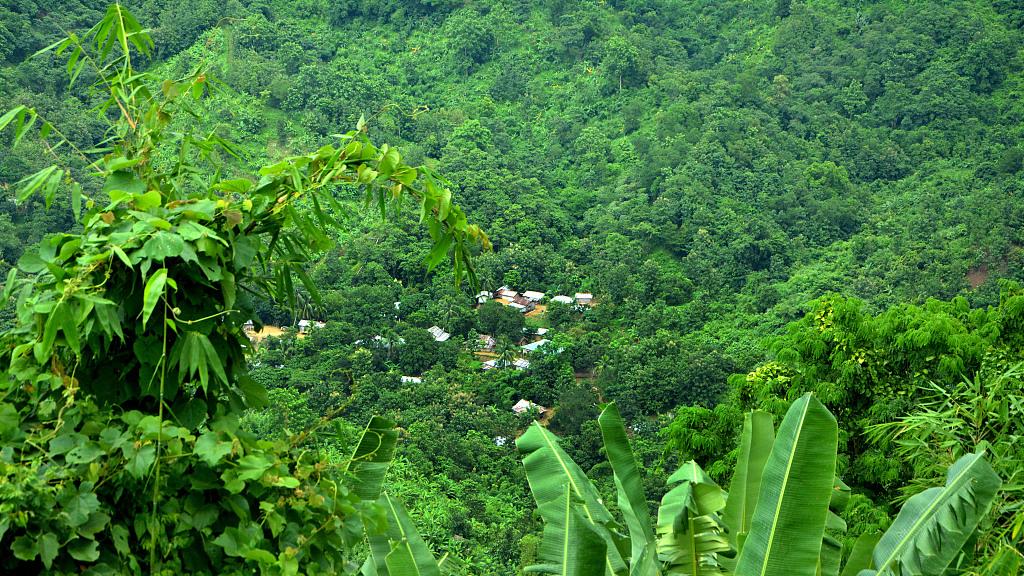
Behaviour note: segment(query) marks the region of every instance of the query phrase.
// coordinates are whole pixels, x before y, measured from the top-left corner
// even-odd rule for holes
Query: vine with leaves
[[[0,543],[14,552],[0,560],[4,573],[46,570],[56,573],[220,573],[338,573],[358,569],[366,534],[381,536],[388,523],[384,509],[374,504],[397,437],[389,421],[373,419],[352,459],[337,464],[298,435],[274,442],[259,440],[239,428],[240,411],[265,405],[267,392],[247,375],[244,323],[252,318],[255,299],[267,298],[294,306],[297,282],[318,296],[303,268],[331,243],[325,229],[342,226],[346,211],[335,195],[342,186],[363,188],[365,200],[387,218],[413,200],[434,243],[427,262],[431,269],[450,256],[458,279],[476,283],[471,257],[475,250],[489,248],[488,238],[454,202],[445,181],[427,168],[407,166],[396,148],[371,144],[364,123],[310,154],[289,157],[247,175],[232,145],[215,132],[203,136],[171,131],[172,121],[219,88],[202,69],[178,79],[164,79],[134,64],[153,50],[151,37],[125,8],[115,3],[91,30],[59,40],[36,55],[64,57],[72,85],[88,70],[97,80],[88,89],[103,96],[96,112],[113,120],[104,141],[92,148],[78,147],[34,109],[20,105],[0,116],[0,130],[13,127],[15,144],[35,132],[50,151],[72,147],[101,185],[90,195],[69,166],[51,165],[19,182],[18,201],[42,193],[48,207],[66,189],[80,231],[53,235],[23,257],[9,275],[2,295],[16,307],[17,325],[0,337],[0,354],[7,367],[0,380]],[[317,424],[329,434],[331,421]]]

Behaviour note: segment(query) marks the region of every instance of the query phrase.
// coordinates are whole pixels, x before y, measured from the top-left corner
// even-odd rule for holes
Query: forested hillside
[[[152,39],[153,51],[125,44],[153,93],[171,100],[199,85],[194,104],[162,121],[150,147],[132,148],[136,117],[110,131],[124,111],[111,103],[106,68],[44,48],[71,32],[83,33],[108,14],[108,1],[0,0],[0,115],[17,105],[32,106],[41,120],[9,117],[0,145],[0,273],[53,274],[57,242],[35,247],[49,233],[91,231],[77,213],[119,203],[110,180],[125,170],[192,178],[180,194],[257,195],[257,175],[279,179],[296,156],[333,144],[350,131],[396,148],[429,199],[398,208],[350,186],[331,189],[330,205],[294,198],[298,213],[282,230],[303,230],[283,273],[249,279],[278,300],[244,296],[252,345],[231,345],[224,386],[248,365],[246,390],[265,389],[267,402],[233,401],[241,431],[270,442],[319,426],[299,441],[335,460],[359,444],[361,426],[377,414],[395,419],[401,439],[384,486],[407,504],[412,520],[437,558],[450,553],[457,574],[508,575],[546,560],[547,512],[535,513],[526,445],[550,432],[604,495],[622,487],[602,408],[614,401],[643,477],[640,493],[653,510],[679,480],[671,473],[693,459],[722,487],[744,466],[744,413],[771,414],[777,426],[808,391],[838,423],[836,474],[852,491],[839,547],[888,527],[908,497],[945,481],[947,468],[983,448],[1006,489],[947,573],[1014,574],[1021,561],[1024,390],[1024,52],[1024,5],[1013,0],[923,1],[817,0],[559,0],[513,3],[484,0],[125,1]],[[52,182],[54,198],[18,195],[29,176],[56,162],[70,170]],[[456,244],[457,268],[444,265],[454,244],[441,233],[453,196],[472,243]],[[26,331],[25,295],[0,312],[5,329]],[[402,170],[378,167],[344,182],[366,185],[379,175],[402,192]],[[124,138],[135,164],[111,165],[109,152]],[[181,389],[197,395],[198,362],[183,367]],[[3,353],[14,367],[23,341],[8,338]],[[603,502],[630,522],[631,502]],[[121,354],[139,354],[121,334]],[[173,246],[150,258],[181,257]],[[440,223],[420,224],[433,208]],[[104,169],[87,165],[106,153]]]

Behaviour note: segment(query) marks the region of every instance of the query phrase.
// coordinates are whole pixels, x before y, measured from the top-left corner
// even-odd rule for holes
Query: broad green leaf
[[[113,191],[119,191],[129,194],[138,194],[146,192],[146,184],[137,177],[134,173],[126,171],[112,172],[107,178],[102,190],[109,194]]]
[[[565,513],[563,495],[566,485],[572,490],[574,501],[581,502],[581,509],[586,519],[605,541],[607,554],[606,567],[612,574],[624,571],[627,567],[616,545],[616,539],[621,538],[616,531],[618,527],[611,515],[603,505],[595,488],[579,467],[562,449],[553,435],[538,423],[534,423],[516,441],[527,475],[528,481],[540,514],[545,523],[545,535],[542,547],[549,538],[548,534],[559,535],[567,530],[569,520]]]
[[[39,552],[38,547],[38,542],[27,534],[23,534],[14,540],[11,550],[16,558],[27,561],[33,560]]]
[[[185,240],[179,235],[169,231],[160,230],[153,235],[143,246],[142,251],[142,255],[151,259],[161,261],[171,257],[180,257],[185,248]]]
[[[368,423],[352,456],[346,465],[346,471],[355,477],[354,491],[361,499],[371,501],[379,498],[384,477],[392,462],[398,437],[394,421],[375,415]]]
[[[45,568],[50,569],[53,561],[57,556],[60,546],[57,538],[53,533],[47,532],[40,537],[37,543],[37,547],[39,551],[40,558],[43,563]]]
[[[632,562],[638,562],[643,553],[653,555],[656,548],[656,541],[640,474],[626,434],[624,423],[615,404],[611,403],[601,413],[598,420],[601,431],[607,458],[612,467],[618,498],[618,505],[623,514],[630,536]]]
[[[20,421],[20,417],[18,412],[14,405],[7,403],[0,402],[0,439],[11,439],[16,435],[19,429]]]
[[[260,478],[273,464],[272,458],[265,454],[255,453],[253,454],[248,454],[237,461],[237,466],[234,470],[240,480],[255,480]]]
[[[156,271],[148,280],[144,289],[142,317],[143,327],[145,327],[157,304],[164,295],[164,290],[167,283],[167,268],[161,268]]]
[[[64,511],[68,516],[67,522],[70,527],[77,527],[83,525],[87,522],[91,514],[99,510],[100,504],[98,498],[95,493],[88,491],[84,483],[81,488],[81,492],[73,493],[63,501]]]
[[[857,538],[842,570],[841,576],[858,576],[861,570],[865,570],[870,568],[872,553],[881,536],[880,532],[862,534]]]
[[[95,442],[89,442],[71,450],[65,457],[68,464],[82,464],[92,462],[106,452]]]
[[[907,500],[893,523],[880,539],[872,554],[873,568],[861,571],[858,576],[897,576],[907,574],[942,574],[955,558],[990,509],[1002,482],[985,459],[983,452],[962,456],[947,471],[946,486],[929,488]]]
[[[544,563],[527,568],[526,572],[540,572],[554,574],[561,576],[585,576],[606,574],[607,565],[606,560],[608,555],[606,539],[593,528],[593,524],[581,513],[578,503],[574,502],[573,490],[567,485],[558,503],[561,509],[561,514],[566,519],[564,527],[551,523],[545,523],[544,535],[539,552],[539,559]],[[639,563],[643,558],[636,558]]]
[[[742,547],[743,542],[750,529],[754,511],[760,490],[763,471],[774,442],[774,430],[772,416],[766,412],[754,411],[744,415],[744,421],[740,444],[740,451],[729,488],[729,494],[724,513],[724,522],[729,528],[729,540],[731,545],[738,550]]]
[[[136,449],[129,444],[122,449],[126,454],[128,461],[126,469],[134,478],[141,479],[148,472],[155,461],[156,455],[156,450],[154,445],[147,445]]]
[[[203,459],[209,466],[214,466],[224,457],[232,452],[232,443],[219,440],[215,432],[209,431],[201,435],[196,441],[194,450],[196,455]]]
[[[146,211],[161,205],[162,199],[160,193],[155,190],[151,190],[142,194],[133,194],[133,204],[137,210]]]
[[[763,473],[761,485],[749,535],[744,542],[735,572],[747,576],[815,576],[835,474],[838,428],[834,416],[809,392],[792,404],[781,424]]]
[[[379,500],[388,515],[389,527],[391,532],[392,548],[385,561],[388,571],[388,576],[441,576],[441,572],[437,562],[415,527],[401,503],[385,492]]]
[[[665,564],[668,575],[717,576],[725,573],[719,563],[723,557],[732,557],[734,554],[718,516],[725,504],[724,493],[704,472],[695,462],[689,461],[669,478],[669,484],[678,484],[663,497],[658,513],[658,557]]]
[[[67,545],[68,552],[73,559],[83,562],[95,562],[99,557],[99,544],[96,540],[78,538]]]

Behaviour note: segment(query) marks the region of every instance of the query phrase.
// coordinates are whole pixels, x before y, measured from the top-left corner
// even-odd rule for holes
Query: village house
[[[311,321],[307,319],[303,319],[298,322],[298,334],[308,334],[313,328],[320,329],[326,326],[326,323],[321,321]]]
[[[525,313],[532,311],[536,308],[536,302],[533,301],[523,296],[516,296],[509,305]]]
[[[495,295],[491,292],[487,291],[480,291],[476,296],[476,304],[481,305],[492,299]]]
[[[551,298],[551,302],[556,302],[562,304],[568,305],[572,305],[574,302],[573,298],[563,295],[557,295]]]
[[[593,300],[593,295],[590,293],[575,293],[575,302],[580,305],[588,305],[592,304]]]
[[[444,342],[450,339],[451,335],[445,331],[441,328],[435,325],[428,328],[428,333],[429,331],[435,341],[440,342]]]
[[[532,353],[551,342],[547,339],[543,339],[527,344],[521,347],[526,353]]]
[[[483,370],[488,370],[507,367],[513,367],[518,370],[525,370],[529,368],[530,363],[527,359],[519,358],[512,362],[504,361],[497,359],[490,360],[482,363],[481,368]]]
[[[375,335],[368,344],[381,347],[381,348],[390,349],[393,347],[400,346],[405,344],[404,338],[399,337],[392,339],[390,339],[380,335]],[[355,341],[353,344],[357,346],[362,346],[368,343],[361,339]]]
[[[526,305],[516,302],[512,301],[505,304],[509,307],[517,310],[524,313],[528,311]]]
[[[480,350],[489,352],[494,350],[496,346],[496,340],[492,335],[480,334],[478,338]]]
[[[520,399],[512,408],[513,412],[517,414],[522,414],[530,412],[531,410],[535,410],[540,414],[544,414],[548,409],[531,401],[524,399]]]
[[[528,300],[535,303],[540,302],[544,298],[545,294],[537,291],[527,290],[522,293],[522,296]]]

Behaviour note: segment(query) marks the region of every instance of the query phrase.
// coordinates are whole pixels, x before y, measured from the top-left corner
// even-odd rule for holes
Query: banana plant
[[[843,548],[838,536],[847,530],[841,515],[849,499],[850,488],[835,476],[838,430],[834,416],[809,393],[793,403],[775,434],[770,416],[756,411],[745,417],[736,469],[727,495],[692,460],[669,478],[670,491],[663,497],[653,531],[639,473],[620,414],[613,404],[606,407],[599,418],[606,453],[614,475],[618,505],[629,534],[624,535],[587,477],[559,446],[556,437],[536,422],[517,442],[533,494],[545,524],[540,557],[545,562],[526,571],[570,576],[838,576],[853,576],[942,575],[992,506],[1001,482],[980,453],[966,456],[950,468],[946,486],[930,489],[909,500],[885,535],[866,534],[859,537],[843,563]]]
[[[882,536],[873,552],[871,565],[860,571],[858,576],[896,576],[906,574],[942,574],[957,556],[981,520],[990,510],[1002,481],[980,452],[963,456],[948,469],[946,486],[929,488],[906,501],[889,530]]]
[[[669,485],[678,484],[663,496],[658,513],[657,531],[659,536],[658,545],[659,559],[664,563],[666,575],[722,576],[728,573],[721,563],[723,559],[734,556],[722,519],[718,515],[726,506],[726,494],[695,462],[689,461],[667,480]]]
[[[737,573],[754,576],[816,576],[833,487],[838,439],[838,428],[835,417],[812,395],[807,394],[793,403],[781,424],[763,473],[750,531],[743,545],[736,568]]]
[[[361,576],[444,576],[455,571],[457,567],[453,559],[445,555],[439,562],[433,555],[400,501],[383,490],[384,479],[393,459],[399,435],[393,421],[379,416],[373,416],[363,432],[352,455],[344,468],[351,479],[352,490],[364,501],[374,502],[383,513],[376,523],[370,517],[363,519],[365,539],[371,553],[361,567]]]
[[[774,423],[771,415],[765,412],[755,411],[744,415],[744,422],[740,442],[740,452],[729,488],[730,495],[725,506],[724,519],[729,528],[729,542],[734,549],[741,548],[750,528],[761,484],[762,475],[774,442]]]
[[[542,549],[556,547],[559,543],[550,544],[551,540],[569,534],[570,522],[577,518],[585,520],[590,530],[599,535],[604,545],[605,573],[613,575],[630,573],[622,555],[629,555],[629,543],[621,531],[621,527],[604,505],[595,487],[579,467],[560,447],[556,437],[545,428],[536,423],[516,440],[516,445],[521,455],[531,490],[545,525]],[[568,575],[573,573],[556,561],[533,567],[533,571]],[[568,489],[571,493],[571,505],[566,506],[564,493]]]

